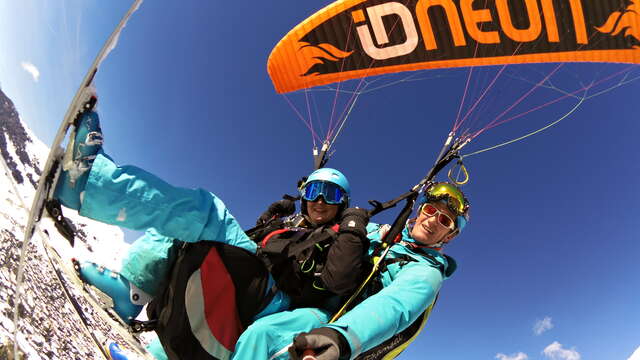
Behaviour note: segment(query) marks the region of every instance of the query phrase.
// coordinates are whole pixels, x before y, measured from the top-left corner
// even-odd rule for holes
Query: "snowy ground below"
[[[16,299],[16,276],[28,212],[35,190],[34,186],[49,149],[32,134],[20,120],[10,100],[0,91],[2,110],[0,117],[2,156],[0,171],[0,187],[3,191],[0,200],[0,359],[12,358],[15,325],[13,315]],[[82,326],[80,320],[71,303],[67,300],[51,266],[45,255],[40,234],[36,231],[27,251],[24,279],[20,299],[17,343],[25,359],[100,359],[104,358]],[[129,245],[124,242],[123,233],[119,228],[95,222],[79,216],[69,209],[64,215],[72,220],[78,230],[74,248],[56,231],[52,222],[47,219],[42,221],[41,230],[48,230],[53,248],[67,261],[73,257],[92,260],[118,270],[119,262]],[[103,321],[97,312],[102,310],[93,308],[80,294],[80,290],[72,288],[91,323],[91,328],[95,336],[105,341],[113,341],[124,344],[123,340],[108,322]],[[125,346],[125,350],[129,350],[132,359],[138,358]]]

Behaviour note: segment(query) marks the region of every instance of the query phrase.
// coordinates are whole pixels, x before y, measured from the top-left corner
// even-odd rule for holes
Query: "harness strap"
[[[406,264],[417,260],[410,256],[405,254],[395,258],[386,259],[381,263],[380,267],[380,271],[383,272],[388,271],[388,266],[392,264],[400,262],[400,266],[404,266]],[[440,262],[432,255],[428,253],[424,252],[419,255],[426,257],[429,262],[441,272],[441,274],[449,276],[453,271],[445,271],[445,265]],[[453,258],[443,254],[448,260]]]
[[[402,255],[402,256],[395,258],[390,259],[386,259],[381,263],[380,268],[380,272],[384,272],[388,271],[388,266],[395,263],[401,263],[400,266],[403,266],[409,262],[416,261],[415,259],[407,255]]]
[[[270,239],[276,235],[289,231],[291,230],[287,228],[283,228],[283,229],[276,230],[270,233],[263,239],[261,243],[261,247],[265,247],[267,243]]]
[[[278,288],[276,283],[274,282],[273,286],[270,288],[259,305],[257,313],[259,314],[261,312],[269,305],[275,296],[279,289]]]
[[[309,234],[305,240],[293,245],[289,248],[289,256],[295,256],[312,247],[324,241],[331,239],[335,240],[337,236],[337,232],[330,228],[319,227]],[[326,231],[326,235],[322,233]]]
[[[383,203],[379,201],[375,200],[369,200],[368,203],[374,207],[372,210],[369,210],[369,216],[373,216],[381,212],[394,207],[401,201],[406,199],[415,192],[412,190],[401,195],[393,199]]]

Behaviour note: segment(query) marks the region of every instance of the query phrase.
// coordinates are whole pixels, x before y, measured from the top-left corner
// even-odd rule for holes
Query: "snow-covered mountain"
[[[14,326],[13,315],[15,301],[16,279],[21,247],[24,236],[23,231],[41,170],[50,149],[38,139],[20,119],[12,101],[0,90],[0,153],[4,161],[0,162],[0,359],[13,359],[12,351]],[[83,329],[71,303],[65,298],[52,267],[46,257],[38,231],[29,246],[21,297],[18,344],[25,359],[104,359]],[[67,240],[58,234],[50,220],[44,218],[40,227],[51,235],[50,242],[64,259],[76,258],[92,260],[115,269],[119,269],[119,260],[128,248],[121,229],[78,216],[76,212],[66,209],[65,216],[73,222],[77,229],[75,247],[71,247]],[[116,332],[94,312],[102,310],[92,308],[82,297],[77,296],[92,324],[92,328],[100,339],[110,339],[123,345]]]

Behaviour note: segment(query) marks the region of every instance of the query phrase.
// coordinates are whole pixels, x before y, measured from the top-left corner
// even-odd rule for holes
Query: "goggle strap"
[[[452,200],[450,199],[455,198],[450,195],[445,193],[440,195],[436,196],[429,194],[426,195],[427,200],[431,202],[435,202],[443,200],[446,200],[448,208],[458,216],[464,216],[464,215],[463,211],[462,213],[458,210],[451,204]],[[461,204],[463,208],[467,206],[467,205],[468,204],[465,203]],[[455,200],[459,201],[458,199]]]

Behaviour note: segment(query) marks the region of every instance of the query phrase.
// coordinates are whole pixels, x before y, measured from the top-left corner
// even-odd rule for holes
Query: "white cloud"
[[[518,353],[510,355],[499,353],[495,356],[496,359],[501,360],[527,360],[528,356],[522,352],[518,352]]]
[[[634,352],[628,359],[629,360],[640,360],[640,347],[638,347]]]
[[[542,333],[551,329],[554,327],[551,317],[547,316],[541,320],[537,320],[533,327],[533,331],[535,335],[541,335]]]
[[[556,341],[544,348],[543,354],[549,358],[553,360],[581,360],[581,355],[574,349],[564,349],[562,345]]]
[[[22,61],[21,66],[24,70],[30,74],[35,82],[38,82],[40,74],[39,70],[35,65],[30,62]]]

